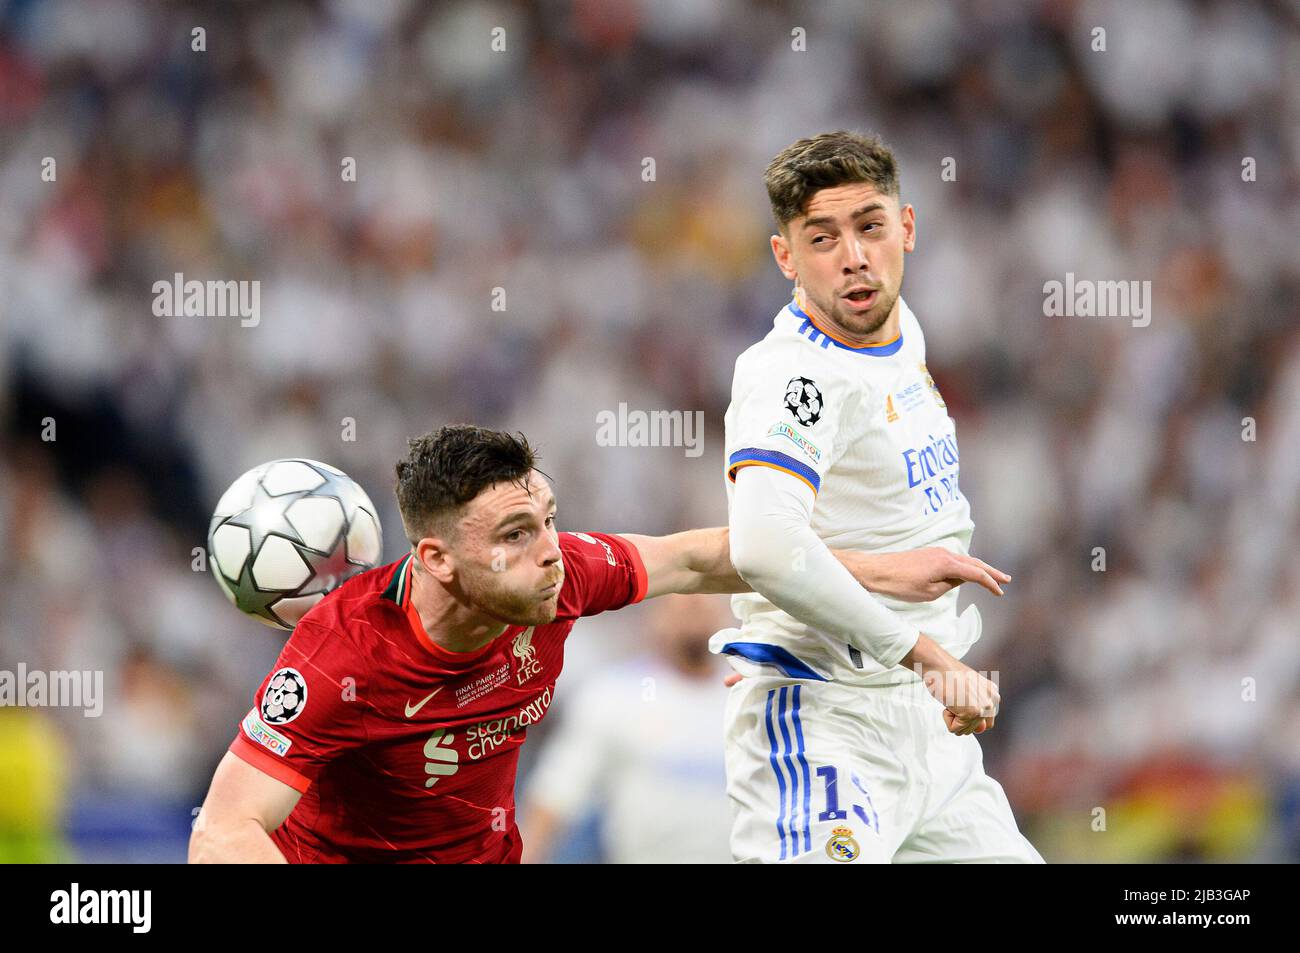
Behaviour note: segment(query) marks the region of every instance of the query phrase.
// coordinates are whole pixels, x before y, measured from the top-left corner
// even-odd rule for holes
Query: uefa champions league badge
[[[293,668],[283,668],[274,673],[270,680],[261,702],[260,711],[263,721],[271,725],[281,725],[292,721],[302,713],[307,699],[307,686],[302,674]]]
[[[837,862],[850,862],[856,859],[860,853],[859,845],[852,835],[852,830],[845,827],[835,827],[826,844],[826,852],[829,858]]]
[[[800,425],[811,426],[817,423],[823,411],[823,396],[817,385],[813,380],[800,376],[789,379],[787,386],[784,402],[785,407]]]

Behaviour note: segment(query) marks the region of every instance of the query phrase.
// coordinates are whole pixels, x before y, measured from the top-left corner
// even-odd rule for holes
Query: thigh
[[[974,735],[956,737],[943,729],[942,736],[934,735],[930,749],[931,781],[924,813],[914,832],[904,840],[894,858],[895,863],[1045,863],[1040,854],[1019,830],[1008,800],[1000,784],[984,772],[981,746]]]
[[[733,813],[732,852],[739,862],[888,863],[909,825],[903,817],[909,804],[909,778],[865,730],[862,722],[829,697],[836,689],[820,683],[747,678],[732,689],[727,711],[727,759],[728,789]]]

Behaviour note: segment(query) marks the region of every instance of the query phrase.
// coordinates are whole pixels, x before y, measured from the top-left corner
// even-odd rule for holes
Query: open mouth
[[[867,308],[874,304],[879,290],[869,289],[859,289],[844,295],[843,298],[856,308]]]

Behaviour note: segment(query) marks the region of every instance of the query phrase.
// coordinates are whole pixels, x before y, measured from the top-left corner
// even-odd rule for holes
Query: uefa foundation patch
[[[767,432],[767,436],[783,436],[793,443],[810,459],[817,464],[821,461],[822,451],[815,445],[791,426],[783,422],[777,422]]]
[[[258,717],[254,711],[250,710],[243,721],[242,726],[249,738],[283,758],[291,746],[292,741],[268,726]]]

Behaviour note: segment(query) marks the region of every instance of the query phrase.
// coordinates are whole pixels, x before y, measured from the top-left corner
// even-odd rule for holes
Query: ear
[[[908,203],[899,211],[905,236],[903,246],[905,252],[911,252],[915,249],[916,235],[915,216],[913,207]]]
[[[781,234],[775,234],[770,237],[770,243],[774,258],[780,270],[785,278],[793,281],[797,280],[797,274],[789,241]]]
[[[425,537],[416,545],[415,552],[418,565],[433,578],[444,585],[450,585],[453,581],[456,567],[455,561],[445,540],[440,537]]]

